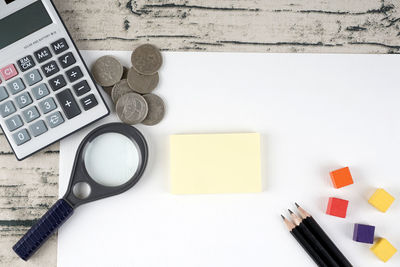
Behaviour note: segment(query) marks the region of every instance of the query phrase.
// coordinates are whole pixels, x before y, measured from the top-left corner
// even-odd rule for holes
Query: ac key
[[[65,114],[68,119],[72,119],[73,118],[81,113],[81,111],[79,107],[72,94],[70,89],[66,89],[56,95],[57,99],[61,106]]]

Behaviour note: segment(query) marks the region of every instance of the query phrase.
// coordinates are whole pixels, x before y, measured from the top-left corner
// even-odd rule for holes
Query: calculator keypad
[[[72,53],[73,52],[70,52],[58,58],[58,60],[63,69],[67,68],[73,64],[77,63],[76,62],[76,60]]]
[[[18,108],[22,109],[23,108],[27,106],[32,103],[32,99],[29,94],[28,92],[22,92],[24,93],[20,94],[15,98]]]
[[[41,81],[42,79],[42,77],[37,69],[36,69],[24,74],[24,79],[29,86],[31,86]]]
[[[54,61],[49,61],[51,62],[47,63],[41,67],[42,70],[46,77],[49,77],[55,74],[59,71],[59,68],[56,62]]]
[[[19,69],[23,72],[24,72],[32,68],[36,65],[32,57],[33,56],[28,55],[18,60],[17,63],[19,67]]]
[[[52,55],[48,47],[43,47],[43,48],[39,50],[34,53],[35,57],[39,63],[43,63],[44,62],[52,57]]]
[[[18,78],[7,84],[7,86],[11,93],[14,95],[25,89],[25,86],[21,78]]]
[[[84,75],[80,67],[76,65],[77,61],[73,52],[69,51],[69,46],[64,38],[52,43],[48,46],[34,52],[33,55],[27,55],[21,58],[12,64],[0,68],[0,116],[2,117],[9,132],[12,132],[12,138],[18,147],[31,140],[48,132],[62,124],[66,121],[74,118],[99,104],[94,94],[88,94],[91,90],[87,81],[83,79]],[[54,59],[53,55],[60,55]],[[1,84],[4,80],[7,83]]]
[[[53,91],[56,91],[62,88],[67,85],[65,78],[64,79],[63,75],[59,75],[49,80],[50,85]]]

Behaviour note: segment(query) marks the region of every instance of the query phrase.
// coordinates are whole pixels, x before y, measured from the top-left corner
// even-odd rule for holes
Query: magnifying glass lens
[[[127,136],[117,133],[105,133],[100,135],[88,144],[85,150],[84,157],[84,165],[90,177],[99,184],[106,186],[119,186],[129,181],[133,177],[139,166],[139,161],[140,155],[137,146]]]

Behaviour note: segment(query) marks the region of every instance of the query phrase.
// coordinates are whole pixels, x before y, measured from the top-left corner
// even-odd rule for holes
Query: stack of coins
[[[160,51],[154,46],[150,44],[145,44],[136,48],[133,52],[131,57],[132,67],[129,69],[125,67],[115,58],[111,56],[103,56],[96,61],[92,68],[92,74],[95,80],[110,96],[115,106],[116,112],[121,121],[130,125],[141,123],[149,126],[158,124],[163,118],[165,114],[165,105],[162,99],[158,96],[151,93],[157,86],[159,81],[159,76],[158,72],[163,62]]]

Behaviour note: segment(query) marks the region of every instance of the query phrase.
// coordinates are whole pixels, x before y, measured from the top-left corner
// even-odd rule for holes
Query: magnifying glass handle
[[[58,228],[71,216],[73,212],[73,208],[64,199],[60,199],[28,230],[28,231],[13,247],[13,249],[17,255],[21,258],[26,261],[37,251]]]

